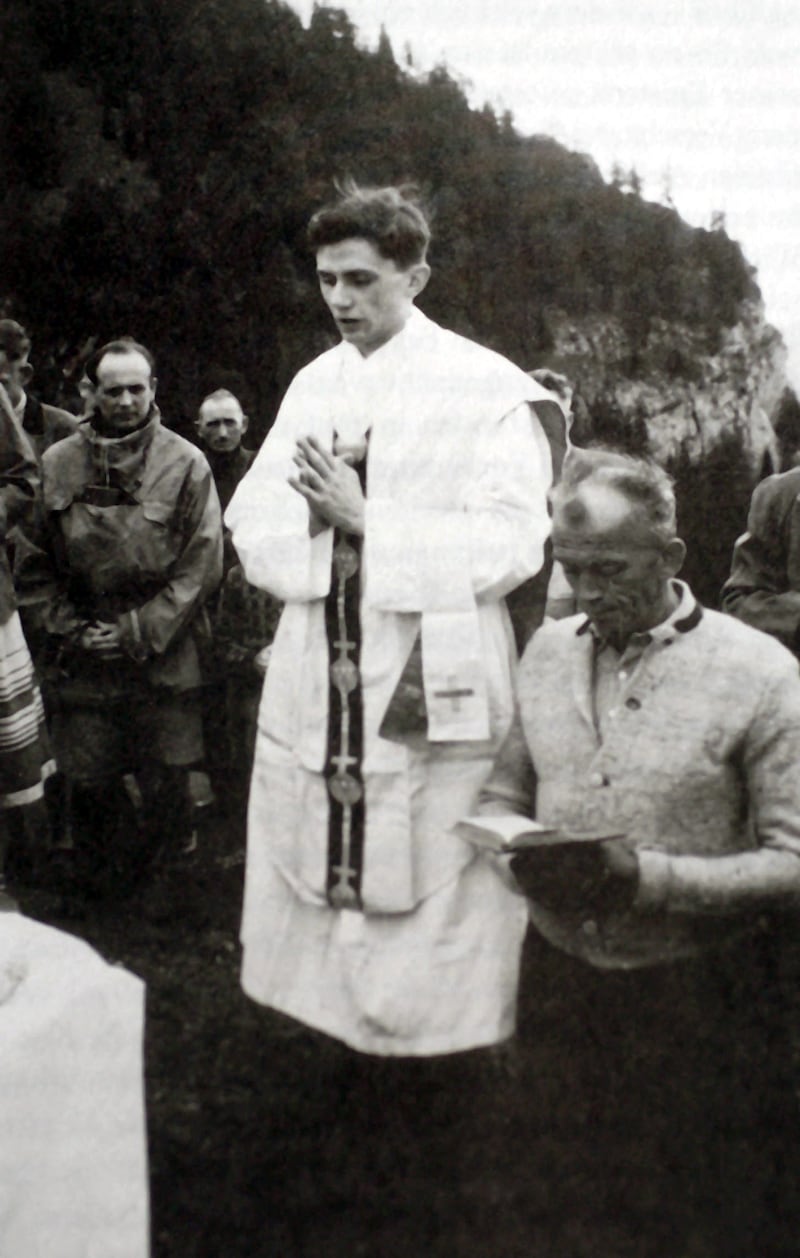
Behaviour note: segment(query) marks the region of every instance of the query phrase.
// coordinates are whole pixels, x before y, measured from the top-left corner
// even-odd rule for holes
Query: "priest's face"
[[[401,330],[410,315],[414,300],[427,281],[430,269],[424,262],[403,270],[392,260],[383,256],[372,242],[362,238],[353,238],[319,248],[317,255],[317,271],[322,295],[344,340],[356,346],[363,356],[367,357],[387,342]]]

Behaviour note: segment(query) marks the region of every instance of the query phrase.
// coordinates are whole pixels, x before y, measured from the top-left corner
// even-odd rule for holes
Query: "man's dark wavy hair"
[[[361,187],[351,180],[339,186],[340,196],[338,200],[323,207],[314,214],[308,227],[308,240],[312,251],[353,238],[361,238],[370,241],[382,256],[392,261],[402,270],[424,261],[431,235],[427,218],[419,202],[417,189],[412,186]]]

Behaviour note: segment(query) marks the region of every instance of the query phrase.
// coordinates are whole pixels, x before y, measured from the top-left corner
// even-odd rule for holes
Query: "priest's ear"
[[[408,272],[409,284],[409,289],[412,300],[418,296],[425,288],[429,279],[431,272],[431,268],[427,262],[422,262],[412,265]]]

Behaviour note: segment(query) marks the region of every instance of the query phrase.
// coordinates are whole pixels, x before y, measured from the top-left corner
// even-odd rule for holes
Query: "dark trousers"
[[[82,668],[50,688],[51,730],[58,763],[64,777],[63,814],[75,847],[74,878],[78,885],[101,894],[125,894],[143,880],[160,852],[180,851],[191,829],[187,779],[188,768],[203,758],[201,715],[197,690],[177,693],[151,685],[131,673],[134,666],[118,660],[98,663],[83,661]]]
[[[108,895],[126,895],[143,881],[160,853],[177,853],[189,832],[189,806],[185,768],[145,761],[136,775],[139,799],[133,800],[121,777],[110,777],[91,784],[72,784],[70,806],[72,836],[75,847],[75,875],[78,883],[85,891]]]
[[[735,946],[694,960],[630,971],[601,971],[551,948],[533,932],[527,944],[523,983],[521,1036],[529,1049],[525,1095],[532,1126],[555,1135],[561,1165],[553,1167],[553,1208],[600,1221],[627,1221],[640,1235],[639,1258],[680,1258],[686,1252],[725,1258],[794,1258],[800,1251],[800,1174],[798,1113],[787,1000],[793,989],[781,943],[781,923],[772,923]]]

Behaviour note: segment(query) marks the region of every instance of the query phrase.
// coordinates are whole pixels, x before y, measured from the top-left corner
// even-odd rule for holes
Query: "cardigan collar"
[[[669,616],[657,625],[642,633],[632,636],[644,644],[652,642],[660,642],[665,644],[674,640],[677,634],[684,634],[696,628],[703,616],[702,606],[698,603],[690,588],[685,582],[675,579],[670,583],[679,601]],[[589,632],[600,645],[604,641],[588,617],[581,622],[576,631],[578,637]]]

